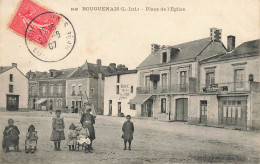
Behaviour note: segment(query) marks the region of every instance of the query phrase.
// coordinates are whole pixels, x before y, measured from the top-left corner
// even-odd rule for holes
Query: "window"
[[[117,75],[117,83],[120,83],[120,75]]]
[[[46,86],[44,84],[42,87],[42,92],[45,93],[46,91]]]
[[[30,89],[31,94],[35,93],[34,92],[34,86],[31,86]]]
[[[13,85],[9,85],[9,92],[12,93],[13,93]]]
[[[167,85],[167,74],[165,73],[166,74],[162,74],[162,86],[164,89]]]
[[[53,77],[54,75],[54,73],[52,72],[50,72],[50,77]]]
[[[166,98],[162,98],[161,101],[161,113],[166,113]]]
[[[162,61],[163,63],[167,62],[167,52],[163,52],[162,57]]]
[[[75,92],[75,86],[72,86],[72,93],[74,96]]]
[[[234,78],[235,88],[243,88],[244,86],[244,69],[239,69],[235,70],[234,74]]]
[[[79,86],[79,94],[82,94],[82,89],[81,91],[82,87],[83,86]]]
[[[186,83],[186,76],[187,72],[185,71],[181,71],[180,74],[180,83],[181,85],[185,85]]]
[[[146,76],[145,79],[145,86],[146,88],[150,88],[150,76]]]
[[[91,95],[94,95],[94,88],[91,88]]]
[[[116,94],[119,94],[119,85],[117,85],[116,88]]]
[[[60,99],[58,99],[57,103],[57,107],[62,107],[62,100]]]
[[[132,85],[131,87],[131,92],[132,94],[134,89]]]
[[[76,106],[75,105],[75,101],[72,101],[72,107]]]
[[[215,84],[215,73],[213,72],[209,72],[207,73],[206,74],[206,86],[207,88],[210,87],[211,84]]]
[[[9,82],[13,82],[13,74],[10,74],[9,80],[11,81]]]
[[[62,85],[59,85],[58,88],[58,93],[62,93]]]
[[[53,85],[50,85],[50,92],[51,96],[53,93],[53,89],[54,89]]]
[[[132,110],[136,110],[136,105],[134,104],[130,104],[130,109]]]

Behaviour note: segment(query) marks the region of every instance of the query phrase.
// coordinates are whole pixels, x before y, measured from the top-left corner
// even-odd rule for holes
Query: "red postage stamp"
[[[9,27],[11,29],[17,33],[27,38],[28,38],[34,42],[39,44],[45,47],[54,30],[56,26],[59,22],[60,20],[60,16],[42,7],[35,3],[30,0],[22,0],[22,1],[10,24]],[[50,12],[50,14],[45,14],[43,13],[47,13]]]

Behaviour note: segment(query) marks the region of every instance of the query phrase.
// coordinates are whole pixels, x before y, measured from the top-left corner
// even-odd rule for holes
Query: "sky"
[[[25,44],[24,38],[16,34],[12,31],[8,29],[8,24],[15,12],[20,0],[0,0],[0,66],[7,66],[13,63],[17,63],[20,70],[25,73],[30,70],[35,71],[47,71],[50,69],[59,69],[76,67],[81,66],[86,60],[95,64],[97,59],[101,59],[103,65],[109,65],[109,63],[124,64],[130,69],[135,69],[150,53],[152,43],[163,45],[173,45],[209,37],[210,33],[209,28],[214,27],[222,29],[222,42],[226,45],[226,39],[228,35],[232,35],[236,36],[236,47],[244,42],[260,38],[259,26],[259,0],[253,0],[249,1],[243,0],[196,0],[192,1],[188,0],[88,0],[70,0],[66,1],[62,0],[32,0],[40,5],[51,10],[64,15],[69,19],[75,28],[76,36],[76,43],[74,48],[70,54],[64,59],[58,62],[53,63],[49,63],[38,60],[30,54]],[[82,7],[91,7],[97,7],[137,7],[141,11],[123,12],[112,12],[82,11]],[[146,11],[146,7],[159,8],[166,7],[176,7],[185,8],[185,11],[180,12],[158,11]],[[71,11],[71,8],[79,8],[79,11]]]

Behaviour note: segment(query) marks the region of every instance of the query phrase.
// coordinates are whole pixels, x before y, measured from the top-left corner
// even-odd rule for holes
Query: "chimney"
[[[116,64],[114,63],[110,63],[109,66],[112,71],[116,71]]]
[[[215,27],[211,28],[210,29],[210,34],[211,40],[217,42],[221,42],[221,40],[222,30],[217,28],[213,28]]]
[[[96,61],[98,66],[101,66],[101,59],[97,59],[97,61]]]
[[[12,63],[12,67],[17,67],[17,63]]]
[[[235,49],[235,36],[230,35],[228,36],[227,37],[227,48],[228,52],[229,52]]]
[[[160,49],[160,45],[156,44],[151,44],[151,53],[154,53]]]

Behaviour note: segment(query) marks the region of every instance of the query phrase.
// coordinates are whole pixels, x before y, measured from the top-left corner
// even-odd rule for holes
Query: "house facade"
[[[25,75],[17,68],[17,64],[12,62],[12,66],[2,67],[1,65],[0,70],[0,79],[1,83],[0,88],[0,110],[3,111],[14,111],[22,109],[27,109],[28,107],[27,98],[28,100],[28,81]]]
[[[37,71],[35,72],[30,71],[28,72],[27,72],[26,76],[28,80],[28,108],[34,110],[36,109],[36,101],[38,101],[40,99],[38,91],[39,86],[38,79],[44,75],[44,73],[42,72]]]
[[[195,94],[191,94],[189,100],[190,107],[189,114],[189,123],[192,124],[200,124],[198,123],[206,124],[210,126],[219,126],[223,127],[228,126],[237,129],[259,129],[260,125],[259,98],[260,94],[259,60],[259,48],[260,40],[255,40],[244,43],[235,48],[235,36],[228,36],[228,41],[227,48],[229,52],[217,55],[200,61],[200,86],[198,92]]]
[[[137,67],[138,73],[138,80],[137,95],[131,101],[131,103],[136,105],[136,110],[139,110],[142,117],[151,117],[162,120],[188,121],[189,103],[189,94],[195,92],[200,83],[199,77],[200,73],[199,62],[204,59],[215,55],[219,53],[223,53],[228,52],[221,41],[221,29],[211,28],[210,31],[210,37],[172,46],[161,46],[156,44],[152,44],[151,49],[151,54]]]
[[[136,96],[136,89],[138,80],[137,71],[137,70],[120,69],[120,67],[118,67],[116,72],[109,74],[105,77],[104,91],[104,115],[117,116],[124,116],[128,115],[135,116],[140,116],[140,111],[136,110],[136,108],[135,104],[131,104],[128,102]]]
[[[103,66],[100,59],[98,59],[96,63],[97,64],[87,62],[87,61],[72,74],[66,81],[66,89],[67,87],[66,94],[66,103],[69,108],[73,107],[77,107],[80,109],[86,101],[87,102],[93,104],[96,114],[103,114],[104,110],[104,85],[105,75],[113,72],[113,68],[112,66],[113,64],[109,66]]]
[[[32,107],[34,107],[38,110],[55,110],[59,109],[63,110],[65,108],[66,104],[66,79],[72,75],[76,70],[76,68],[70,68],[68,69],[56,70],[52,69],[47,72],[43,72],[40,77],[34,78],[36,79],[29,80],[29,84],[31,88],[34,85],[38,85],[36,87],[34,86],[33,90],[30,91],[32,92],[36,92],[37,90],[37,93],[33,93],[38,96],[37,97],[37,98],[32,95],[33,96],[28,98],[31,99],[35,99],[34,98],[37,100],[31,100],[36,103],[32,103]]]

